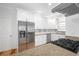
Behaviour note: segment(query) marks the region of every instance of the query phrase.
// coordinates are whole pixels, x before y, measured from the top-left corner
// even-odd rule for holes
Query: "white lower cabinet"
[[[35,46],[39,46],[46,43],[47,42],[46,35],[36,35],[35,38]]]
[[[59,39],[60,38],[65,38],[65,35],[57,34],[51,34],[51,41],[54,41]]]
[[[47,35],[36,35],[35,38],[35,46],[39,46],[43,44],[47,43]],[[60,38],[65,38],[65,35],[57,34],[51,34],[50,38],[51,36],[50,40],[51,39],[50,41],[54,41],[59,39]]]

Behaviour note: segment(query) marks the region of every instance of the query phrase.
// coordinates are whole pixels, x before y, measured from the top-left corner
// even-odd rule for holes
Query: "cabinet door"
[[[65,38],[65,35],[57,34],[51,34],[51,41],[54,41],[59,39],[60,38]]]
[[[35,46],[38,46],[46,43],[47,42],[46,35],[37,35],[39,36],[35,36]]]
[[[47,43],[51,42],[51,34],[47,34]]]

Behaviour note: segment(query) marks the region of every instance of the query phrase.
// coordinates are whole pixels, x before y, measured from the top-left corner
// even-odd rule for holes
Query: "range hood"
[[[76,14],[78,14],[79,12],[79,4],[78,3],[74,4],[76,3],[62,3],[60,4],[54,8],[52,10],[53,14],[55,12],[57,12],[65,14],[65,16],[70,16]]]

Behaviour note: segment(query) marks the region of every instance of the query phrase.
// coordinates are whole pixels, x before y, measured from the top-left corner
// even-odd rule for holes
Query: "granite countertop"
[[[35,35],[42,35],[53,34],[57,34],[64,35],[66,34],[54,32],[35,32]]]
[[[36,32],[35,35],[43,35],[52,34],[52,32]]]

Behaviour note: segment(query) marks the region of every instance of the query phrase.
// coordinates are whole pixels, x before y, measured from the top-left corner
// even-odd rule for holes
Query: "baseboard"
[[[11,49],[6,51],[2,51],[0,52],[0,56],[12,56],[16,55],[17,51],[17,48],[13,49]]]

